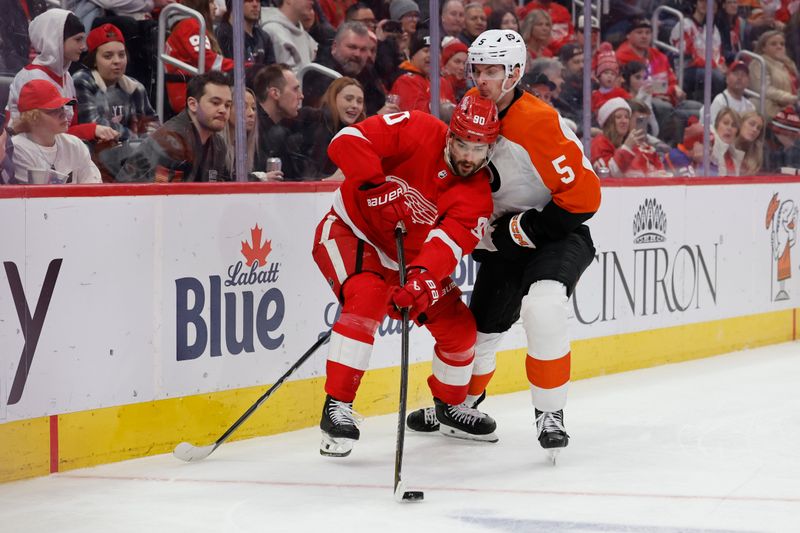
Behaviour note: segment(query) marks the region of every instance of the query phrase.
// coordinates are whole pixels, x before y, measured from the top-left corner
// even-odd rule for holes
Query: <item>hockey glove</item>
[[[524,255],[527,250],[532,250],[536,248],[533,240],[535,237],[530,227],[527,223],[534,215],[529,211],[516,214],[507,214],[499,218],[493,223],[494,229],[491,236],[492,242],[499,252],[509,259],[516,259]]]
[[[396,309],[409,309],[409,318],[415,319],[438,301],[441,295],[441,288],[438,281],[427,271],[417,268],[409,270],[407,281],[405,285],[401,287],[397,287],[392,291],[391,298],[392,303]]]
[[[366,183],[359,188],[362,193],[364,211],[369,214],[369,219],[375,221],[380,221],[385,223],[385,227],[393,231],[398,221],[403,219],[407,216],[409,212],[402,189],[397,183],[391,181],[387,181],[376,186],[370,183]]]

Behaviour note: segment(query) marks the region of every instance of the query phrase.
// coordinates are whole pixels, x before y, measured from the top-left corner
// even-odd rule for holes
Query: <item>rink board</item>
[[[233,185],[77,187],[57,191],[46,187],[0,189],[2,275],[0,305],[0,481],[170,451],[178,441],[212,442],[335,321],[334,297],[309,257],[314,229],[331,204],[330,186]],[[652,182],[603,188],[603,208],[590,222],[597,249],[595,261],[586,271],[572,301],[573,379],[577,379],[717,354],[796,338],[796,300],[800,294],[794,233],[800,184],[783,179],[751,181],[709,180],[697,185]],[[323,397],[325,348],[315,355],[235,435],[240,438],[292,430],[317,424]],[[397,409],[399,324],[387,319],[380,327],[371,364],[355,406],[367,416]],[[503,342],[491,394],[524,389],[525,335],[517,324]],[[410,404],[426,402],[432,340],[425,330],[412,329]],[[468,298],[477,266],[466,258],[453,275]],[[260,255],[259,262],[248,267],[245,262]]]

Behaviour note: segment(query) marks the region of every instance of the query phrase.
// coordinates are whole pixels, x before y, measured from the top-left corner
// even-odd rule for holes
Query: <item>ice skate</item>
[[[435,407],[431,406],[415,410],[408,415],[406,419],[407,428],[415,432],[428,433],[438,432],[440,425],[436,415]],[[484,391],[477,400],[474,401],[471,407],[475,408],[486,398],[486,392]]]
[[[566,431],[563,421],[563,410],[559,410],[551,412],[545,412],[535,409],[537,434],[537,437],[541,446],[547,453],[549,459],[555,464],[560,451],[568,445],[569,437]]]
[[[320,447],[320,454],[325,456],[338,457],[344,457],[350,454],[355,443],[361,435],[357,425],[364,419],[353,410],[352,403],[338,401],[327,394],[322,414],[320,425],[322,432],[322,439]]]
[[[434,398],[436,416],[439,422],[439,432],[446,436],[463,439],[490,442],[497,442],[498,439],[494,432],[496,428],[496,422],[488,415],[466,405],[466,402],[456,405],[449,405],[438,399]]]

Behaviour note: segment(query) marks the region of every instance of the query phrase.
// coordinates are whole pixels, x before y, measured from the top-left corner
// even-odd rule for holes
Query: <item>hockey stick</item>
[[[415,502],[424,500],[424,493],[420,491],[406,491],[401,475],[404,444],[406,409],[408,382],[409,352],[409,311],[407,307],[401,310],[402,315],[401,334],[401,373],[399,406],[395,464],[394,487],[394,497],[399,502]],[[405,260],[403,236],[406,232],[406,227],[401,219],[396,227],[395,232],[399,271],[400,287],[406,284]]]
[[[328,330],[260,397],[248,409],[244,414],[213,443],[205,446],[195,446],[187,442],[183,442],[176,446],[172,454],[177,458],[187,462],[199,461],[207,457],[212,453],[224,442],[228,439],[230,435],[256,411],[284,382],[291,375],[321,346],[327,342],[331,334],[331,330]]]

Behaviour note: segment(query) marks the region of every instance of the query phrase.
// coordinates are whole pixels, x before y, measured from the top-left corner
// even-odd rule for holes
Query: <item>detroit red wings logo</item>
[[[438,213],[436,205],[422,195],[419,191],[414,188],[409,186],[407,182],[400,178],[395,176],[386,176],[387,181],[391,181],[397,183],[401,189],[405,199],[405,203],[410,211],[412,222],[420,224],[433,225],[437,219]]]

